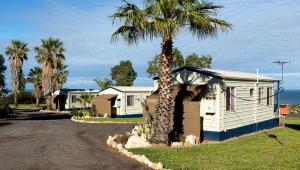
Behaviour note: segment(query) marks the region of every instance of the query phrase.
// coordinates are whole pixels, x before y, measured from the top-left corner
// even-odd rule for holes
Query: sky
[[[147,63],[154,55],[160,53],[160,38],[152,40],[141,41],[136,45],[129,46],[121,40],[111,44],[111,34],[116,30],[118,25],[112,25],[111,15],[116,11],[116,7],[122,4],[121,0],[14,0],[0,0],[0,54],[5,54],[5,49],[13,39],[18,39],[28,43],[30,48],[29,59],[24,62],[24,71],[26,75],[31,67],[37,66],[33,48],[40,45],[40,40],[50,37],[58,38],[62,40],[66,49],[66,61],[70,74],[64,88],[98,88],[93,80],[97,77],[110,77],[110,68],[122,60],[131,60],[138,76],[133,85],[138,86],[153,86],[152,80],[146,74]],[[285,66],[284,85],[285,89],[300,89],[300,71],[299,67],[300,61],[300,0],[249,0],[245,1],[237,0],[211,0],[216,4],[225,6],[219,12],[219,17],[233,24],[233,29],[225,33],[220,32],[217,38],[209,38],[202,40],[192,36],[188,31],[182,30],[174,40],[174,46],[178,47],[185,56],[194,52],[200,55],[209,53],[213,58],[213,68],[220,69],[251,72],[255,73],[258,68],[260,74],[271,76],[279,80],[281,76],[281,68],[271,62],[278,60],[283,60],[291,62]],[[6,72],[6,80],[9,88],[10,82],[10,73],[8,68]],[[26,88],[32,88],[28,84]]]

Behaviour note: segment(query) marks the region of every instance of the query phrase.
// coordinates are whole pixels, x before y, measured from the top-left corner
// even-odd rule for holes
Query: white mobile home
[[[102,115],[107,114],[112,116],[113,117],[141,117],[143,116],[143,112],[142,101],[153,92],[153,87],[144,87],[124,86],[113,86],[108,88],[101,91],[100,90],[99,96],[98,96],[93,100],[93,104],[95,105],[97,113],[98,114]]]
[[[62,89],[54,92],[52,96],[53,103],[52,105],[53,109],[66,110],[70,110],[74,108],[79,109],[83,108],[82,104],[77,100],[82,94],[90,94],[92,97],[93,98],[99,95],[100,90],[92,89]],[[90,104],[85,107],[92,107],[92,105]]]
[[[185,104],[183,110],[187,113],[183,113],[184,135],[188,135],[193,134],[202,138],[202,140],[219,141],[233,137],[253,132],[278,126],[278,120],[274,111],[274,85],[277,80],[264,76],[257,76],[256,74],[240,72],[186,67],[183,67],[173,71],[174,86],[181,88],[175,96],[184,93],[179,91],[188,91],[190,98]],[[154,86],[157,87],[158,76],[155,80]],[[187,86],[193,86],[193,90],[188,90]],[[175,110],[178,109],[175,103]]]

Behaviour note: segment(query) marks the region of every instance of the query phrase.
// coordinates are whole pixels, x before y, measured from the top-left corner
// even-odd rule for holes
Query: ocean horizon
[[[300,90],[285,90],[281,93],[280,94],[280,103],[283,104],[300,104]]]

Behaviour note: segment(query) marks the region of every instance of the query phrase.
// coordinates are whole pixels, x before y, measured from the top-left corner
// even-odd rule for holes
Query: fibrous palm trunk
[[[163,144],[169,144],[170,122],[172,112],[173,114],[174,106],[174,100],[171,93],[172,79],[172,74],[171,76],[172,68],[172,38],[170,35],[166,34],[163,37],[162,46],[162,50],[160,60],[160,73],[159,78],[160,76],[159,85],[159,102],[157,106],[153,121],[151,124],[151,137],[150,142],[152,143]]]
[[[36,108],[40,107],[39,106],[39,102],[40,104],[39,99],[40,101],[39,97],[36,97]]]
[[[12,74],[12,91],[14,95],[14,106],[17,107],[18,107],[18,103],[17,99],[19,91],[19,76],[21,67],[21,63],[17,60],[19,59],[15,59],[11,62]]]
[[[52,67],[48,64],[44,64],[43,71],[43,76],[42,74],[43,80],[43,85],[44,95],[48,96],[47,97],[46,101],[47,107],[48,109],[52,110],[52,95],[51,97],[53,90],[53,71]]]
[[[35,91],[36,103],[36,107],[38,108],[40,104],[41,92],[41,88],[40,87],[36,87]]]

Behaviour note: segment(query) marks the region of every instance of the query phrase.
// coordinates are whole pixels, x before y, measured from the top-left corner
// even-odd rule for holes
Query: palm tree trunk
[[[47,102],[47,108],[50,110],[52,110],[52,97],[51,92],[49,95],[48,93],[47,100],[46,104]]]
[[[17,97],[17,92],[15,92],[14,95],[14,105],[17,109],[18,105],[18,101],[17,99],[18,95]]]
[[[36,97],[36,108],[40,107],[39,106],[39,99],[40,101],[39,97]]]
[[[172,74],[171,76],[172,68],[172,44],[173,44],[171,35],[165,34],[163,38],[161,46],[162,46],[162,50],[160,58],[160,73],[159,78],[160,76],[159,85],[159,102],[156,109],[156,113],[154,114],[154,118],[152,123],[151,136],[151,143],[164,144],[169,144],[170,122],[171,114],[173,113],[174,107],[174,101],[171,93],[172,79]]]

